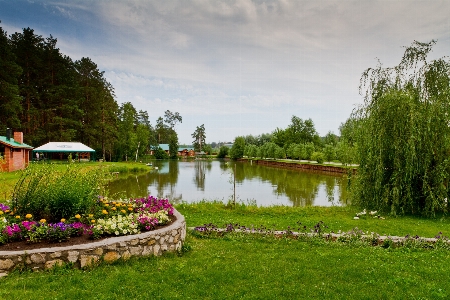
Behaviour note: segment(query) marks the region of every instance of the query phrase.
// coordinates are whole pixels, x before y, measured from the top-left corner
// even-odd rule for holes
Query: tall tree
[[[191,135],[193,139],[194,139],[193,144],[195,151],[200,152],[202,151],[202,148],[205,144],[205,139],[206,137],[204,124],[200,125],[202,126],[197,126],[196,129],[192,135]]]
[[[447,58],[427,61],[427,56],[436,42],[426,43],[414,42],[411,46],[406,48],[405,53],[399,65],[392,68],[384,68],[380,65],[366,70],[361,79],[361,90],[364,96],[364,105],[353,114],[358,123],[356,136],[360,157],[357,180],[355,202],[365,208],[382,210],[394,214],[418,214],[433,215],[438,212],[448,212],[447,200],[450,195],[450,162],[449,158],[450,148],[450,64]]]
[[[15,61],[16,59],[5,31],[0,26],[0,132],[5,132],[5,128],[14,128],[19,129],[21,125],[20,118],[20,114],[22,110],[21,98],[19,95],[19,91],[18,80],[22,72],[21,68]]]

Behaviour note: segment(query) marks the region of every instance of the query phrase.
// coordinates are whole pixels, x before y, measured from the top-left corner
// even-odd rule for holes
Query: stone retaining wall
[[[81,268],[93,266],[102,261],[111,262],[121,259],[126,260],[133,256],[146,256],[153,255],[158,256],[166,251],[173,252],[181,250],[181,248],[186,236],[186,223],[184,218],[178,211],[174,210],[175,222],[167,227],[134,235],[114,237],[91,243],[62,247],[43,248],[30,250],[12,251],[0,251],[0,277],[7,275],[7,273],[16,268],[23,267],[29,268],[35,270],[49,269],[56,265],[61,265],[67,263],[72,263],[74,267]]]

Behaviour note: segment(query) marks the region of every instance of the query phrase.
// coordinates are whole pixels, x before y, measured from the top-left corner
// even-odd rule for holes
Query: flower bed
[[[174,251],[180,249],[185,233],[185,225],[184,218],[176,212],[167,199],[159,199],[152,196],[143,198],[111,201],[103,197],[99,197],[89,212],[81,212],[55,222],[49,223],[44,219],[33,220],[33,214],[25,214],[25,218],[17,214],[8,204],[0,204],[0,244],[9,244],[19,242],[33,244],[38,248],[39,243],[54,243],[55,247],[45,249],[57,249],[59,243],[82,237],[91,239],[92,243],[81,245],[67,246],[71,249],[77,248],[90,249],[99,245],[108,245],[107,249],[112,249],[111,243],[119,243],[120,251],[115,251],[114,258],[136,255],[160,254],[160,251],[170,250]],[[74,254],[46,255],[34,256],[24,260],[17,256],[36,252],[32,251],[12,251],[20,253],[12,254],[14,259],[8,258],[4,260],[0,259],[0,273],[5,273],[23,263],[36,268],[48,267],[46,263],[49,259],[58,257],[57,263],[69,262],[81,267],[92,264],[81,260],[79,253],[75,259]],[[98,247],[92,260],[98,261],[106,253]],[[130,246],[139,247],[133,251],[127,250],[129,245],[124,241],[133,241]],[[95,244],[94,240],[107,238],[108,242],[100,241]],[[164,232],[164,237],[152,234],[162,231]],[[122,237],[122,239],[111,241],[110,237]],[[168,226],[160,228],[175,220],[176,221]],[[5,252],[0,245],[0,253]],[[54,252],[51,250],[44,253]],[[45,262],[45,266],[41,265]]]
[[[81,213],[63,218],[58,222],[47,223],[46,219],[33,220],[33,214],[26,214],[24,218],[17,214],[6,204],[0,204],[0,244],[11,242],[24,240],[30,243],[49,242],[61,242],[66,241],[72,237],[80,236],[84,234],[88,235],[93,239],[97,239],[108,236],[116,236],[133,234],[137,234],[144,231],[154,230],[158,226],[165,225],[170,221],[170,217],[173,213],[174,209],[167,199],[159,199],[152,196],[143,198],[111,201],[103,197],[99,197],[95,204],[89,212]]]

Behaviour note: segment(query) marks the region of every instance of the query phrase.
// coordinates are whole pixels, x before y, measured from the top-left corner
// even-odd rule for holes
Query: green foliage
[[[169,156],[162,148],[158,147],[154,150],[154,157],[157,159],[168,159],[169,157]]]
[[[202,126],[197,126],[196,129],[192,135],[191,135],[194,140],[193,143],[194,148],[196,152],[200,152],[202,151],[204,146],[205,146],[205,139],[206,137],[204,124],[200,125]]]
[[[317,161],[317,163],[321,164],[323,163],[325,159],[325,155],[321,152],[313,152],[311,156],[311,160],[316,161]]]
[[[219,150],[219,152],[217,156],[219,158],[224,158],[228,155],[229,149],[227,146],[221,146]]]
[[[100,180],[102,176],[101,170],[97,169],[86,171],[73,164],[67,165],[64,171],[58,171],[52,164],[39,164],[41,165],[31,166],[24,170],[14,189],[12,207],[18,215],[32,214],[36,220],[45,219],[50,222],[56,222],[63,218],[69,218],[80,212],[88,211],[94,205],[96,198],[99,194]]]
[[[359,155],[359,167],[355,191],[357,204],[365,208],[398,214],[418,214],[433,215],[438,212],[448,212],[448,207],[450,168],[450,126],[450,63],[442,58],[428,62],[426,58],[435,42],[427,43],[415,42],[407,48],[400,64],[393,68],[384,68],[380,65],[373,69],[366,70],[361,79],[361,90],[365,90],[365,98],[364,105],[354,112],[352,118],[357,121],[356,133]]]
[[[245,143],[245,139],[242,137],[236,137],[232,147],[229,152],[229,155],[231,159],[235,159],[235,160],[243,157],[244,155]]]
[[[334,146],[330,144],[326,144],[323,150],[324,158],[325,160],[329,162],[333,161],[336,157],[336,150]]]

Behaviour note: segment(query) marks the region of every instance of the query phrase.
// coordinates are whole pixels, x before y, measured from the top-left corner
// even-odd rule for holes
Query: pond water
[[[120,176],[118,180],[111,182],[108,188],[109,196],[115,198],[132,198],[152,195],[162,198],[167,198],[174,204],[185,202],[189,203],[204,200],[218,200],[226,202],[233,199],[234,171],[236,171],[235,178],[235,196],[237,202],[256,204],[260,206],[282,205],[289,206],[336,206],[348,204],[347,185],[347,178],[339,174],[333,175],[315,172],[292,170],[261,166],[245,162],[229,162],[218,160],[194,160],[192,161],[154,161],[153,164],[156,168],[148,173],[139,175]]]

